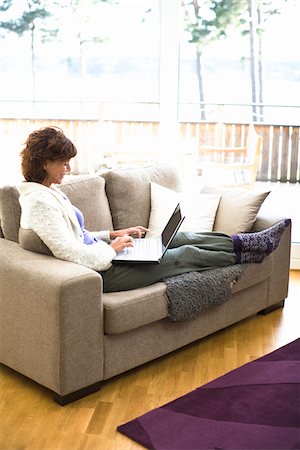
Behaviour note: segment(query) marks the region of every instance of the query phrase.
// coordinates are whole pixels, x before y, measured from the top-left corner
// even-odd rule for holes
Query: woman
[[[149,264],[145,265],[111,263],[115,256],[126,248],[134,245],[133,237],[143,237],[147,231],[146,227],[136,226],[121,230],[90,232],[84,228],[84,218],[82,212],[72,204],[56,185],[61,184],[65,174],[70,171],[70,159],[76,155],[77,151],[74,145],[58,127],[45,127],[30,134],[21,153],[21,166],[25,181],[19,186],[21,210],[21,228],[32,229],[42,240],[57,258],[77,263],[99,271],[102,275],[104,292],[127,290],[149,285],[168,277],[192,271],[198,271],[212,268],[229,266],[237,263],[260,262],[277,248],[282,234],[291,220],[283,220],[264,231],[231,236],[221,233],[196,233],[178,232],[160,264]]]

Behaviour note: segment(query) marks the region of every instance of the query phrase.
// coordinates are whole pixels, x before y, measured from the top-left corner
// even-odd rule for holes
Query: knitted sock
[[[254,263],[258,263],[262,262],[266,255],[255,252],[236,252],[236,264]]]
[[[242,233],[230,236],[233,240],[234,244],[234,252],[237,254],[243,252],[253,253],[254,252],[262,254],[266,256],[273,252],[278,246],[282,235],[284,231],[291,222],[290,218],[280,221],[272,226],[264,230],[258,232],[250,233]]]

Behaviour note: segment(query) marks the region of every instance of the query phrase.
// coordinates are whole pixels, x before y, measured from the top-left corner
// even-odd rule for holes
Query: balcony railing
[[[154,162],[158,159],[158,147],[155,149],[155,140],[159,140],[160,132],[159,122],[140,121],[94,120],[60,119],[56,120],[38,119],[10,119],[0,118],[0,152],[1,158],[12,157],[17,161],[21,147],[30,132],[41,127],[54,125],[60,127],[75,143],[79,150],[93,152],[93,163],[98,169],[108,157],[113,158],[114,154],[122,152],[133,166],[136,160],[142,159]],[[299,126],[293,125],[274,125],[257,123],[254,128],[263,138],[263,146],[257,178],[260,181],[273,181],[296,183],[300,183],[300,163]],[[223,144],[230,146],[238,146],[244,144],[247,132],[248,124],[223,123],[220,136],[220,124],[216,122],[181,122],[176,132],[180,139],[178,147],[182,156],[195,153],[198,146],[212,144],[221,139]],[[159,152],[164,152],[164,147],[159,147]],[[133,158],[129,159],[132,151]],[[138,153],[139,157],[135,157]]]
[[[263,137],[263,145],[257,177],[257,181],[287,182],[296,183],[300,181],[300,159],[299,136],[299,126],[276,125],[262,124],[255,124],[256,132]],[[221,131],[219,124],[215,122],[185,123],[181,124],[181,134],[188,137],[195,136],[200,145],[220,145],[229,147],[238,146],[244,146],[247,134],[248,124],[238,124],[226,123],[222,124]]]

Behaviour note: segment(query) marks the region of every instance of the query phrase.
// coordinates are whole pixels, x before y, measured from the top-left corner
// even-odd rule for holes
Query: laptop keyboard
[[[129,247],[122,252],[118,254],[118,259],[126,259],[137,258],[142,260],[153,259],[157,259],[161,254],[161,249],[162,247],[160,239],[154,239],[148,238],[150,239],[134,239],[134,247]]]

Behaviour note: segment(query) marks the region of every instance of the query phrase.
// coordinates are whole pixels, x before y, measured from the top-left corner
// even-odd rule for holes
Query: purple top
[[[84,228],[84,217],[82,213],[76,206],[72,205],[73,207],[77,218],[84,237],[84,243],[88,245],[91,245],[98,242],[98,240],[97,238],[92,236],[92,235],[89,231]]]

